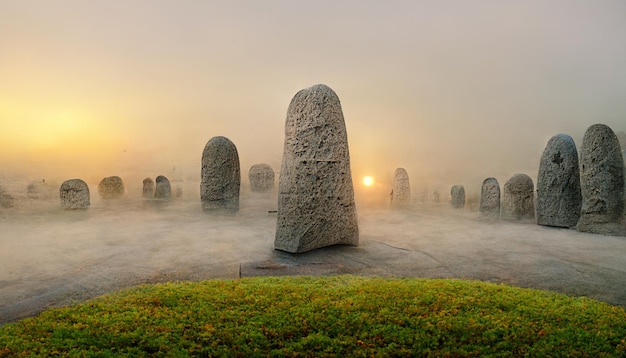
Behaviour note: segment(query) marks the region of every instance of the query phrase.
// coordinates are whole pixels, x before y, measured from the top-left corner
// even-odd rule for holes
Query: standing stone
[[[464,207],[465,203],[465,190],[463,186],[461,185],[455,185],[451,187],[451,205],[455,208],[460,208]]]
[[[156,185],[154,197],[157,199],[168,200],[170,200],[172,195],[171,194],[171,188],[170,181],[164,176],[160,175],[156,177]]]
[[[222,136],[218,136],[210,139],[207,143],[203,151],[202,158],[201,181],[200,191],[203,211],[208,212],[216,211],[233,213],[239,211],[240,181],[240,164],[237,149],[231,140]]]
[[[277,227],[274,245],[275,249],[296,253],[300,253],[327,246],[339,244],[358,245],[359,237],[346,129],[340,102],[334,91],[325,85],[316,85],[298,92],[291,101],[287,112],[283,158],[279,181],[279,195],[277,217]]]
[[[116,199],[122,197],[125,191],[124,184],[122,180],[119,176],[110,176],[112,177],[107,177],[101,180],[98,186],[98,191],[101,198],[106,200],[111,199]]]
[[[482,184],[481,189],[481,193],[479,209],[480,212],[483,217],[495,219],[499,218],[500,214],[500,190],[499,183],[496,178],[491,177],[485,179]]]
[[[411,195],[409,177],[407,171],[403,168],[397,168],[394,173],[393,188],[391,194],[391,209],[400,209],[409,207],[411,204]]]
[[[142,196],[145,198],[150,198],[154,197],[155,191],[155,184],[153,180],[148,177],[143,180],[143,189]]]
[[[572,138],[565,134],[557,134],[548,141],[541,158],[537,182],[537,205],[536,210],[537,224],[541,225],[567,228],[576,226],[579,219],[582,202],[577,148]]]
[[[82,179],[71,179],[63,182],[60,188],[60,197],[61,207],[65,209],[75,210],[76,209],[87,209],[90,205],[90,194],[88,186]]]
[[[624,207],[623,193],[624,189],[624,161],[618,140],[611,128],[602,124],[595,124],[588,128],[584,136],[581,151],[581,164],[580,168],[582,199],[581,216],[577,227],[579,231],[603,234],[619,234]]]
[[[255,164],[250,167],[248,175],[249,180],[252,192],[265,192],[270,191],[274,188],[275,174],[272,168],[267,164]]]
[[[530,219],[534,219],[534,185],[532,179],[528,176],[524,174],[514,174],[505,184],[501,207],[501,218],[517,220]]]

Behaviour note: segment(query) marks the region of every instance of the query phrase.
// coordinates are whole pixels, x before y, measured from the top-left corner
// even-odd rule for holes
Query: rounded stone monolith
[[[582,202],[581,215],[577,227],[579,231],[611,235],[622,234],[624,228],[620,225],[623,219],[624,203],[624,161],[618,139],[611,128],[603,124],[595,124],[588,128],[584,136],[581,149],[580,168]]]
[[[527,174],[515,174],[505,183],[503,193],[501,205],[501,219],[518,220],[534,219],[534,185],[532,180]]]
[[[495,178],[491,177],[485,179],[482,184],[481,188],[481,192],[479,208],[482,217],[491,219],[495,219],[499,218],[500,214],[500,206],[501,194],[500,190],[499,183]]]
[[[576,226],[579,219],[582,202],[580,183],[579,165],[577,149],[573,139],[568,134],[557,134],[549,140],[541,157],[537,182],[536,220],[539,225],[568,228]]]
[[[101,199],[109,200],[110,199],[115,199],[119,198],[123,196],[125,192],[125,188],[122,179],[118,176],[111,176],[102,179],[98,186],[98,191]]]
[[[200,189],[202,208],[204,212],[215,212],[234,213],[239,210],[240,185],[241,181],[240,174],[240,165],[237,148],[228,138],[221,136],[217,136],[210,139],[207,143],[203,151],[202,158],[201,181]]]
[[[142,196],[145,198],[153,198],[155,193],[155,184],[153,180],[148,177],[143,180]]]
[[[279,187],[276,234],[274,244],[274,249],[295,253],[299,253],[338,244],[358,245],[359,234],[350,165],[350,160],[345,123],[339,99],[332,89],[324,85],[316,85],[298,92],[291,101],[287,112],[283,158],[279,180]]]
[[[90,194],[88,186],[82,179],[71,179],[63,182],[60,188],[60,199],[61,207],[68,210],[87,209],[90,205]]]
[[[160,175],[156,177],[156,184],[155,189],[154,198],[164,200],[170,200],[172,195],[171,187],[170,182],[165,176]]]
[[[264,192],[271,191],[274,187],[275,178],[275,174],[272,168],[267,164],[255,164],[250,167],[248,175],[249,180],[252,192]]]
[[[401,209],[408,208],[411,204],[411,194],[409,177],[407,171],[403,168],[395,168],[391,197],[391,209]]]
[[[457,208],[462,208],[464,207],[466,198],[465,197],[465,191],[464,186],[460,185],[453,185],[451,188],[451,203],[452,207]]]

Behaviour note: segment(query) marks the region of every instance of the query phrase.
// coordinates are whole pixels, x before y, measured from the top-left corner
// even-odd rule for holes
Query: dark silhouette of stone
[[[274,187],[275,175],[273,169],[267,164],[255,164],[250,167],[248,175],[249,180],[252,192],[264,192],[271,191]]]
[[[63,182],[60,188],[60,199],[61,207],[65,209],[75,210],[78,209],[87,209],[90,205],[90,194],[88,186],[82,179],[71,179]]]
[[[565,134],[557,134],[548,141],[541,158],[537,182],[537,199],[536,212],[537,224],[541,225],[567,228],[576,226],[579,220],[582,201],[580,185],[580,177],[578,155],[576,146],[572,138]]]
[[[501,219],[519,220],[534,219],[534,185],[532,179],[525,174],[515,174],[505,183],[503,193],[501,205]]]
[[[359,237],[346,129],[339,99],[333,90],[324,85],[317,85],[300,91],[293,98],[289,106],[285,127],[285,136],[283,158],[279,181],[279,195],[277,215],[277,225],[274,248],[293,253],[299,253],[338,244],[358,245]]]
[[[500,190],[499,183],[495,178],[491,177],[485,179],[481,187],[481,194],[480,201],[479,210],[482,216],[486,218],[497,219],[500,215],[500,206],[501,194]]]
[[[121,198],[125,194],[125,189],[124,184],[122,180],[119,176],[111,176],[105,178],[101,180],[98,186],[98,191],[101,199],[105,199],[105,200]]]
[[[239,210],[240,185],[241,181],[240,174],[240,164],[236,146],[229,139],[222,136],[218,136],[210,139],[207,143],[203,151],[202,157],[201,184],[200,190],[202,207],[204,212],[215,212],[234,213]]]
[[[409,177],[407,171],[403,168],[397,168],[394,173],[393,188],[391,194],[391,209],[401,209],[409,207],[411,204],[411,194]]]
[[[617,235],[625,234],[621,223],[623,219],[624,203],[624,161],[618,140],[612,129],[603,124],[596,124],[589,127],[584,136],[581,150],[580,169],[582,200],[581,216],[577,227],[579,231],[602,234]]]
[[[165,176],[160,175],[156,177],[156,184],[154,197],[157,199],[166,200],[170,200],[172,195],[172,192],[170,182]]]
[[[464,207],[466,198],[465,197],[465,190],[463,186],[461,185],[455,185],[451,187],[451,203],[452,207],[457,208],[462,208]]]
[[[155,184],[153,180],[148,177],[143,180],[143,187],[142,196],[145,198],[150,198],[154,197],[155,191]]]
[[[0,187],[0,207],[5,208],[10,208],[14,206],[14,197],[9,193],[1,186]]]

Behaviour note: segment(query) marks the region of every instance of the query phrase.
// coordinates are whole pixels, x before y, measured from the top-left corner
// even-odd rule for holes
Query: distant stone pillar
[[[297,92],[289,106],[285,127],[285,136],[283,158],[279,181],[279,195],[277,217],[277,225],[274,248],[293,253],[299,253],[336,244],[358,245],[359,237],[346,129],[339,99],[332,89],[324,85],[317,85]]]
[[[522,220],[529,219],[534,219],[534,185],[532,179],[525,174],[515,174],[505,183],[501,206],[501,218],[504,219]]]
[[[569,135],[559,134],[552,137],[548,142],[541,158],[537,183],[537,203],[536,210],[537,224],[541,225],[567,228],[576,226],[579,219],[582,201],[580,185],[580,181],[578,155],[575,143]]]
[[[229,139],[222,136],[218,136],[210,139],[207,143],[203,151],[202,158],[201,181],[200,193],[203,211],[208,212],[216,211],[221,212],[229,212],[233,213],[239,211],[240,181],[240,166],[237,148]]]
[[[624,229],[621,225],[624,212],[624,161],[618,140],[612,129],[603,124],[596,124],[589,127],[584,136],[581,151],[581,163],[580,168],[582,199],[582,206],[580,219],[577,227],[579,231],[611,235],[623,233]]]
[[[102,179],[98,186],[98,191],[101,198],[106,200],[111,199],[115,199],[119,198],[123,196],[125,192],[125,188],[122,179],[118,176],[111,176]]]
[[[248,176],[252,192],[264,192],[271,191],[274,187],[275,175],[273,169],[267,164],[255,164],[250,167]]]
[[[170,200],[172,195],[171,194],[171,188],[170,181],[164,176],[160,175],[156,177],[156,185],[154,197],[157,199],[166,200]]]
[[[63,182],[60,188],[60,197],[61,207],[68,210],[85,209],[90,206],[90,194],[88,186],[82,179],[71,179]]]
[[[451,187],[451,203],[452,207],[457,208],[463,208],[465,204],[465,191],[463,186],[461,185],[455,185]]]
[[[394,173],[393,186],[391,194],[391,209],[403,209],[409,207],[411,204],[411,194],[409,177],[407,171],[403,168],[397,168]]]
[[[143,187],[142,196],[145,198],[150,198],[154,197],[155,191],[155,184],[153,180],[148,177],[143,180]]]

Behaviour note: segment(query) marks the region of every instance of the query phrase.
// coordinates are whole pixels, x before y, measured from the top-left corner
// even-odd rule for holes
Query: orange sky
[[[321,82],[335,90],[343,104],[356,186],[364,175],[372,175],[385,191],[397,166],[407,168],[415,192],[459,183],[474,186],[485,177],[494,176],[503,181],[515,172],[525,172],[535,179],[540,154],[551,135],[568,132],[577,142],[592,123],[606,123],[616,131],[626,131],[626,1],[433,1],[238,1],[19,1],[0,1],[0,174],[24,173],[31,178],[83,178],[92,182],[109,175],[142,177],[173,173],[189,178],[199,178],[201,150],[211,137],[223,134],[238,146],[244,179],[250,165],[263,162],[280,169],[285,116],[290,99],[298,90]]]

